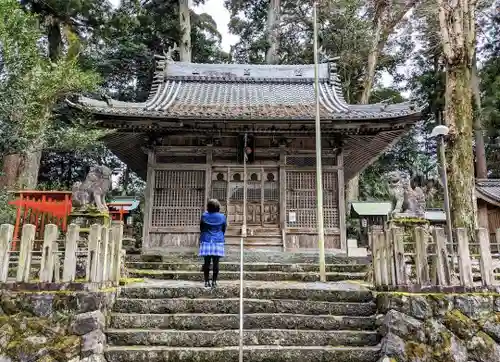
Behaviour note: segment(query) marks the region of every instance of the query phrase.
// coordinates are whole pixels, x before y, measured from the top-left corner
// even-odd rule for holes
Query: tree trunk
[[[452,224],[455,228],[459,227],[466,228],[470,236],[474,237],[475,221],[475,197],[473,149],[472,118],[473,120],[471,85],[471,69],[465,65],[455,66],[448,65],[446,79],[445,105],[444,118],[446,123],[450,128],[450,135],[447,156],[447,163],[452,220]]]
[[[179,17],[181,32],[180,55],[180,60],[183,62],[192,62],[191,47],[191,32],[190,17],[189,0],[179,0]]]
[[[362,88],[363,88],[359,103],[362,104],[368,104],[370,98],[374,80],[376,67],[378,62],[378,57],[384,46],[386,41],[382,37],[382,24],[381,19],[377,19],[374,29],[374,36],[370,52],[368,58],[367,66]],[[355,201],[359,199],[359,175],[355,175],[348,183],[345,192],[347,201]]]
[[[280,0],[270,0],[268,9],[267,20],[267,39],[269,47],[266,54],[266,64],[276,64],[278,59],[277,58],[277,52],[279,44],[279,36],[278,36],[280,17]]]
[[[60,25],[57,19],[52,18],[49,20],[48,33],[48,48],[49,56],[52,62],[56,62],[60,58],[62,51],[63,44],[61,32]]]
[[[18,176],[20,172],[22,157],[20,154],[11,154],[9,155],[5,155],[3,159],[3,166],[2,168],[3,174],[0,178],[0,187],[8,189],[15,189],[18,181]]]
[[[42,155],[42,150],[27,153],[23,158],[22,166],[20,172],[18,184],[20,185],[22,189],[35,189],[37,185],[39,171],[40,169],[40,163]]]
[[[479,79],[477,65],[477,56],[474,56],[472,67],[472,90],[476,107],[475,106],[474,125],[475,146],[476,172],[476,177],[479,178],[484,179],[488,177],[487,170],[487,166],[485,150],[484,133],[482,123],[482,111],[480,94]],[[478,206],[478,225],[482,228],[489,228],[488,215],[488,208],[486,203],[481,202]]]

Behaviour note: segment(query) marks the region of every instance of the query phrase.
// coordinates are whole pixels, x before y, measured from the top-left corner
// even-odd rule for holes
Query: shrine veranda
[[[247,245],[254,249],[281,251],[314,251],[317,247],[316,218],[315,109],[314,65],[199,64],[176,62],[167,56],[159,58],[154,82],[148,100],[140,103],[121,102],[109,99],[99,100],[83,97],[70,101],[71,105],[93,114],[96,126],[116,130],[104,139],[111,150],[136,173],[147,181],[142,253],[164,253],[197,249],[198,243],[199,219],[208,199],[218,198],[228,219],[227,246],[238,245],[243,221],[243,189],[242,138],[246,133],[253,154],[247,166],[246,208],[248,231]],[[397,141],[420,117],[420,108],[410,102],[391,104],[387,102],[367,105],[349,105],[344,99],[334,62],[319,64],[319,83],[324,199],[325,248],[329,252],[345,251],[347,247],[345,220],[345,207],[344,185],[370,164],[385,150]]]

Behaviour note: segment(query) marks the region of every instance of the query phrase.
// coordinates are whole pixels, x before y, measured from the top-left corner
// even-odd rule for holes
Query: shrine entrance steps
[[[327,283],[303,282],[317,279],[317,255],[311,254],[282,255],[270,253],[266,256],[249,253],[245,258],[246,277],[244,293],[244,362],[322,362],[326,361],[347,362],[378,362],[380,349],[376,323],[376,307],[372,293],[359,282],[346,280]],[[201,264],[192,254],[164,257],[142,256],[129,256],[126,261],[132,276],[145,279],[122,288],[111,315],[107,336],[108,347],[105,353],[108,362],[174,361],[179,362],[238,362],[239,344],[239,288],[237,255],[228,255],[221,267],[221,281],[216,289],[203,288]],[[362,279],[368,260],[328,256],[327,260],[330,279]]]
[[[251,251],[245,251],[244,277],[246,281],[290,281],[313,282],[319,281],[319,274],[318,253],[295,253]],[[126,265],[130,277],[135,278],[170,280],[202,281],[201,268],[201,258],[196,257],[196,253],[185,253],[175,253],[165,256],[143,255],[128,255]],[[361,257],[349,257],[327,254],[326,260],[327,281],[363,280],[365,276],[369,259]],[[239,280],[240,257],[238,252],[230,252],[220,262],[219,280]]]

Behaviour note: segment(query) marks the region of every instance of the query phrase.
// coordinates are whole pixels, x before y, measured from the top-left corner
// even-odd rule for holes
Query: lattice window
[[[227,195],[227,181],[212,181],[212,191],[211,198],[214,198],[221,202],[226,201]]]
[[[260,202],[262,197],[261,190],[261,181],[247,181],[247,201],[250,202]]]
[[[156,170],[153,193],[152,218],[151,223],[152,227],[196,226],[199,225],[200,215],[204,208],[205,190],[205,171]]]
[[[205,164],[206,162],[206,156],[196,156],[192,155],[176,156],[156,155],[156,162],[159,163],[170,163],[191,164]]]
[[[287,190],[286,194],[287,224],[290,227],[295,227],[312,228],[316,227],[316,174],[312,171],[309,172],[302,171],[298,172],[286,172],[286,186]],[[323,175],[323,192],[324,190],[323,201],[324,224],[327,229],[339,226],[337,176],[337,172],[325,172]],[[289,212],[295,212],[295,221],[291,222]]]
[[[307,167],[315,167],[316,163],[316,156],[286,156],[286,165],[291,166],[300,167],[298,168]],[[322,156],[322,166],[336,166],[336,157],[331,157]]]

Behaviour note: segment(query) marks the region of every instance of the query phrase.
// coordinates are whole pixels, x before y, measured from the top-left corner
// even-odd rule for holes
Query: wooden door
[[[279,221],[279,183],[278,177],[279,173],[277,168],[258,168],[250,167],[247,169],[246,194],[246,209],[247,225],[250,227],[261,226],[278,227]],[[222,211],[227,215],[229,228],[241,228],[244,216],[243,209],[245,193],[244,190],[244,173],[242,167],[213,168],[212,176],[212,188],[211,197],[218,199],[221,203]]]

